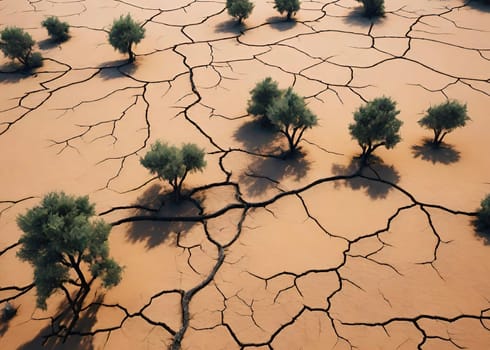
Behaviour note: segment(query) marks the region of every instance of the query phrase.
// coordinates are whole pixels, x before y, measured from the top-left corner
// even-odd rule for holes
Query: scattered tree
[[[21,247],[18,253],[19,258],[30,263],[34,268],[34,281],[37,292],[37,308],[47,309],[47,300],[56,290],[61,290],[65,295],[73,314],[71,321],[67,329],[66,337],[77,321],[85,299],[95,279],[99,276],[104,287],[109,288],[118,284],[121,278],[122,269],[109,255],[108,236],[112,226],[101,220],[91,220],[95,213],[93,204],[89,203],[88,197],[74,197],[61,192],[53,192],[46,195],[42,200],[41,204],[33,208],[17,218],[17,224],[24,233],[19,240]],[[69,288],[75,288],[74,295],[70,292]]]
[[[254,7],[254,4],[249,0],[227,0],[226,5],[229,16],[230,15],[233,17],[237,18],[239,23],[241,23],[244,19],[248,18],[252,11]]]
[[[384,0],[357,0],[357,1],[362,3],[364,8],[364,15],[369,18],[383,16],[385,12],[384,11]]]
[[[306,129],[311,128],[317,124],[317,118],[307,107],[303,98],[298,95],[289,87],[280,98],[276,98],[273,102],[267,109],[267,115],[272,124],[287,138],[289,146],[289,154],[293,154],[297,149],[299,143]]]
[[[354,117],[355,123],[349,125],[349,129],[353,139],[357,140],[362,150],[361,159],[366,160],[378,147],[383,146],[389,149],[394,147],[401,139],[399,132],[402,122],[395,117],[400,113],[396,108],[396,103],[389,98],[385,97],[381,97],[371,101],[354,112]]]
[[[248,102],[247,113],[257,116],[261,116],[268,121],[267,114],[267,110],[275,100],[281,96],[281,91],[278,87],[277,82],[273,81],[271,77],[267,77],[262,81],[256,84],[256,86],[250,92],[251,98]]]
[[[194,144],[183,144],[180,149],[175,146],[170,146],[166,143],[162,143],[157,140],[151,147],[144,157],[140,159],[140,163],[152,173],[157,175],[160,179],[165,180],[172,186],[176,200],[180,200],[182,185],[187,175],[198,170],[201,171],[207,165],[204,159],[205,151]]]
[[[462,104],[457,101],[451,100],[429,108],[426,115],[421,119],[418,122],[421,126],[428,129],[432,129],[434,136],[432,141],[433,145],[437,147],[442,143],[444,137],[450,132],[459,127],[463,127],[470,119],[467,114],[467,109],[466,104]]]
[[[145,29],[135,22],[129,14],[128,13],[125,17],[121,15],[119,19],[115,19],[110,30],[109,35],[109,43],[117,50],[122,53],[127,53],[129,56],[129,62],[133,62],[135,59],[135,55],[132,49],[133,44],[137,44],[144,38],[145,34]]]
[[[287,20],[291,20],[292,16],[295,15],[300,8],[300,1],[298,0],[275,0],[275,3],[274,8],[282,15],[285,11],[287,14]]]
[[[489,194],[481,201],[481,205],[477,212],[477,227],[482,230],[486,230],[490,229],[490,194]]]
[[[22,29],[17,27],[7,27],[0,32],[0,49],[7,58],[16,59],[20,62],[27,68],[34,68],[42,65],[42,56],[38,53],[32,53],[32,49],[35,43],[30,34],[26,32]]]
[[[61,42],[66,41],[69,37],[69,24],[66,22],[61,22],[57,16],[51,16],[42,21],[42,26],[46,28],[53,41],[57,42]]]

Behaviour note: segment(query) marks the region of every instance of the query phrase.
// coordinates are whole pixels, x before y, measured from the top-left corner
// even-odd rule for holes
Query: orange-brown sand
[[[294,21],[288,22],[273,9],[273,2],[256,0],[252,15],[240,26],[227,14],[224,1],[185,0],[147,1],[125,0],[35,1],[1,0],[0,5],[0,29],[16,25],[31,33],[45,65],[27,74],[5,57],[0,57],[0,307],[22,287],[32,283],[32,268],[15,257],[18,248],[7,249],[22,236],[15,218],[37,203],[50,190],[89,196],[103,219],[110,223],[148,213],[134,208],[109,211],[120,206],[143,205],[159,209],[153,216],[194,217],[193,221],[123,223],[114,227],[110,237],[111,254],[124,268],[122,283],[108,291],[95,285],[79,322],[65,343],[52,336],[45,345],[49,349],[167,349],[184,325],[181,349],[487,349],[490,343],[490,238],[474,231],[473,216],[451,212],[473,213],[490,189],[490,159],[488,152],[490,89],[490,7],[473,0],[386,0],[386,17],[374,20],[362,18],[357,0],[303,1]],[[288,147],[283,138],[263,128],[246,111],[250,89],[268,75],[284,89],[291,85],[318,117],[319,125],[305,132],[298,158],[286,160],[268,157]],[[347,131],[354,111],[366,101],[384,95],[394,99],[400,112],[402,141],[392,150],[377,149],[379,160],[362,174],[375,179],[336,180],[333,176],[350,174],[357,168],[353,158],[361,151]],[[170,186],[152,177],[138,162],[157,138],[176,145],[193,141],[206,151],[207,168],[186,178],[185,191],[203,187],[191,195],[203,210],[187,199],[175,204],[166,194]],[[50,335],[50,321],[65,304],[62,293],[51,296],[46,312],[35,308],[35,289],[10,301],[18,310],[15,317],[0,324],[0,349],[40,349],[45,335]],[[452,98],[466,103],[471,122],[447,136],[444,150],[436,152],[423,145],[430,132],[416,124],[428,107]],[[114,18],[128,13],[145,27],[147,36],[135,47],[136,61],[132,65],[108,44],[107,33]],[[53,14],[70,24],[71,39],[59,45],[51,43],[40,21]],[[189,324],[182,325],[182,296],[197,287],[188,302]]]

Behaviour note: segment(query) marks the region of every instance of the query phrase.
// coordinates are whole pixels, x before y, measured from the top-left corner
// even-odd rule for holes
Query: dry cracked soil
[[[490,159],[488,151],[490,92],[490,6],[478,1],[448,0],[385,0],[386,16],[372,20],[361,17],[359,3],[353,0],[303,0],[294,21],[287,21],[273,9],[273,2],[257,0],[251,16],[240,26],[227,14],[223,0],[0,0],[0,28],[17,25],[32,34],[45,65],[28,73],[4,57],[0,58],[0,306],[5,307],[7,300],[18,309],[14,318],[0,322],[0,349],[12,349],[274,349],[488,349],[490,345],[490,236],[475,229],[473,222],[481,199],[490,191]],[[63,343],[55,317],[66,306],[62,293],[50,297],[47,311],[36,309],[31,267],[16,257],[21,232],[15,219],[52,190],[89,196],[101,218],[113,225],[110,237],[111,255],[125,267],[121,284],[109,290],[93,288],[78,322]],[[283,139],[263,128],[246,111],[250,89],[267,75],[278,81],[280,88],[294,87],[318,117],[320,125],[305,132],[300,155],[289,160],[273,157],[287,146]],[[355,159],[360,149],[347,130],[355,110],[365,102],[382,95],[394,98],[400,111],[402,141],[392,150],[378,149],[376,160],[361,169]],[[207,168],[188,177],[184,186],[187,197],[177,204],[166,196],[170,189],[140,165],[139,160],[157,138],[176,145],[192,141],[206,150]],[[430,133],[416,124],[428,107],[453,98],[467,103],[470,124],[449,134],[438,152],[423,144]],[[146,30],[146,37],[135,47],[136,61],[131,65],[107,43],[108,30],[114,18],[130,13]],[[50,14],[70,23],[71,38],[62,44],[52,44],[40,22]]]

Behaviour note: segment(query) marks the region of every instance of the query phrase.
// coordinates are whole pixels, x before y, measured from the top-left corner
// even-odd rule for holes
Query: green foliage
[[[287,14],[287,18],[289,21],[294,13],[295,15],[298,10],[299,12],[300,7],[300,1],[298,0],[275,0],[275,3],[274,8],[282,15],[285,11]]]
[[[32,58],[32,49],[35,42],[30,35],[22,29],[17,27],[7,27],[0,32],[0,49],[6,57],[19,60],[25,67],[37,67],[42,65],[42,56],[38,53]]]
[[[204,159],[205,151],[194,144],[185,144],[180,148],[156,141],[151,147],[144,157],[140,159],[140,163],[153,174],[157,175],[161,180],[166,180],[173,188],[177,200],[180,198],[180,194],[183,182],[188,174],[197,171],[201,171],[207,165]]]
[[[120,16],[120,18],[114,20],[111,28],[109,34],[109,43],[117,50],[122,53],[127,53],[129,56],[129,61],[131,62],[135,60],[135,56],[132,50],[133,44],[137,44],[144,38],[145,34],[145,29],[135,22],[129,14],[125,16]]]
[[[34,280],[37,291],[37,306],[43,309],[47,307],[46,301],[52,293],[59,289],[66,291],[66,284],[74,285],[83,290],[82,296],[87,294],[91,284],[95,278],[100,277],[105,287],[111,287],[117,285],[121,278],[122,269],[116,262],[109,257],[108,236],[112,227],[101,220],[90,220],[95,214],[93,205],[89,203],[88,197],[76,197],[67,195],[62,192],[51,192],[44,197],[40,205],[36,206],[17,218],[17,224],[24,233],[20,238],[21,248],[18,253],[19,258],[30,263],[34,268]],[[83,303],[83,297],[73,300],[69,299],[72,304]],[[87,276],[83,266],[87,266],[91,272],[91,276]]]
[[[479,229],[486,230],[490,229],[490,194],[489,194],[481,201],[481,205],[477,213],[477,225]]]
[[[385,12],[384,7],[384,0],[357,0],[357,1],[362,3],[364,8],[364,15],[369,18],[383,16]]]
[[[252,11],[254,7],[254,4],[248,0],[227,0],[226,5],[227,10],[229,15],[238,19],[239,22],[242,22],[242,20],[248,18]]]
[[[317,118],[307,107],[303,98],[298,95],[289,87],[280,98],[276,98],[273,102],[267,109],[267,115],[272,124],[277,128],[280,133],[284,134],[288,141],[289,145],[289,153],[291,154],[295,152],[300,141],[306,129],[311,128],[317,124]]]
[[[42,26],[46,28],[53,41],[60,42],[66,41],[69,37],[69,26],[67,22],[61,22],[57,16],[51,16],[42,21]]]
[[[396,108],[396,103],[389,98],[385,97],[375,99],[360,107],[354,114],[354,119],[355,123],[348,125],[352,138],[357,140],[362,149],[362,156],[365,160],[377,147],[384,146],[388,149],[393,148],[401,139],[399,132],[402,122],[395,117],[400,113]]]
[[[421,119],[418,122],[422,127],[433,130],[434,136],[432,143],[438,147],[442,142],[444,137],[450,132],[459,127],[463,127],[470,119],[467,114],[467,106],[460,103],[458,101],[452,100],[453,101],[448,101],[435,106],[430,107],[427,111],[426,115]]]
[[[267,110],[269,106],[273,103],[273,101],[281,96],[281,91],[278,87],[277,82],[273,81],[271,77],[267,77],[262,81],[256,84],[256,86],[250,92],[251,98],[248,102],[247,113],[257,116],[262,116],[267,118]]]

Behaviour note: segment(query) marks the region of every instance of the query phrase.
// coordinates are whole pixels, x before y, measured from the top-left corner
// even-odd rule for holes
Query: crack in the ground
[[[58,149],[58,156],[69,148],[82,152],[75,144],[79,140],[90,143],[107,138],[114,144],[122,142],[116,128],[139,104],[143,106],[144,134],[137,146],[130,151],[100,159],[97,164],[115,163],[115,169],[101,190],[109,190],[122,194],[139,191],[156,179],[152,179],[125,191],[116,191],[110,185],[121,176],[129,160],[139,156],[153,136],[148,89],[157,84],[168,83],[168,93],[179,78],[187,78],[191,88],[177,102],[179,111],[173,118],[183,118],[207,143],[209,156],[219,156],[218,167],[225,179],[192,189],[186,194],[199,210],[197,215],[163,215],[158,212],[163,208],[137,204],[114,206],[99,213],[100,217],[117,214],[112,226],[138,222],[196,223],[202,226],[206,240],[213,248],[210,252],[201,243],[186,245],[181,242],[181,233],[177,234],[176,246],[181,248],[188,268],[201,280],[191,288],[162,290],[152,295],[140,309],[134,312],[119,303],[91,302],[83,308],[82,313],[94,309],[116,309],[123,315],[113,326],[88,330],[71,330],[71,335],[86,336],[107,335],[106,344],[113,332],[121,330],[129,319],[140,318],[150,325],[161,328],[172,337],[170,350],[181,349],[188,331],[203,331],[223,328],[236,345],[242,348],[263,346],[273,350],[273,343],[309,313],[325,315],[337,339],[352,349],[356,347],[343,331],[347,327],[381,327],[389,337],[388,326],[397,323],[411,324],[422,336],[417,348],[421,349],[428,340],[437,339],[459,348],[466,348],[452,337],[433,334],[423,326],[422,321],[433,320],[449,324],[462,320],[478,321],[483,329],[490,331],[488,309],[482,309],[480,314],[461,313],[450,317],[423,313],[412,317],[398,316],[376,322],[343,320],[341,315],[333,314],[332,307],[335,297],[343,293],[345,283],[367,293],[362,283],[344,273],[345,268],[356,259],[387,269],[400,278],[405,275],[396,265],[378,258],[380,254],[390,244],[382,238],[390,232],[393,223],[406,211],[420,211],[434,240],[431,258],[417,264],[428,265],[444,280],[436,265],[441,247],[452,243],[444,239],[432,217],[430,209],[453,215],[475,217],[476,213],[420,201],[410,191],[393,181],[387,180],[372,167],[354,169],[354,171],[316,179],[293,189],[282,185],[281,181],[250,167],[244,174],[249,179],[268,182],[278,192],[259,202],[243,198],[243,183],[232,181],[233,171],[224,161],[238,153],[261,159],[278,159],[278,156],[222,145],[211,129],[202,125],[192,114],[194,108],[203,107],[209,111],[209,118],[217,117],[228,123],[248,117],[244,115],[230,117],[205,100],[205,91],[215,91],[228,81],[237,79],[225,72],[235,73],[235,65],[252,62],[290,77],[295,87],[300,79],[320,86],[304,98],[308,101],[326,103],[324,93],[332,93],[341,104],[345,103],[344,90],[360,101],[367,101],[364,91],[373,86],[356,82],[357,73],[381,66],[392,61],[406,61],[450,80],[441,87],[433,88],[420,83],[410,84],[430,93],[439,93],[448,100],[450,88],[461,84],[484,97],[490,96],[488,76],[459,75],[423,62],[412,55],[416,43],[424,42],[474,53],[485,61],[490,61],[490,48],[467,46],[433,37],[449,35],[437,32],[430,22],[429,18],[441,18],[456,29],[482,33],[479,29],[461,25],[447,16],[468,6],[471,1],[441,9],[435,13],[421,15],[404,7],[387,12],[387,16],[396,16],[412,21],[402,36],[375,35],[376,28],[383,23],[371,19],[358,31],[335,29],[318,29],[324,19],[339,18],[352,19],[352,14],[341,16],[328,13],[332,7],[354,11],[339,0],[325,2],[303,1],[303,5],[319,3],[321,7],[301,10],[313,14],[313,19],[297,20],[291,26],[303,26],[306,31],[255,44],[249,35],[264,28],[278,28],[284,22],[272,18],[253,26],[236,27],[210,40],[197,39],[190,29],[204,27],[226,12],[223,1],[207,1],[193,0],[172,8],[155,8],[121,0],[114,0],[117,6],[122,5],[141,10],[154,12],[142,22],[143,27],[150,24],[179,29],[186,41],[170,44],[165,48],[137,54],[142,59],[163,53],[173,53],[182,59],[184,71],[178,71],[169,79],[150,81],[138,78],[137,70],[125,64],[111,64],[100,67],[73,67],[48,56],[45,61],[64,67],[59,70],[37,70],[36,78],[49,77],[38,83],[39,87],[14,98],[18,104],[0,111],[0,136],[9,132],[20,122],[33,114],[64,89],[84,84],[112,69],[135,84],[117,88],[96,98],[81,100],[71,106],[57,109],[65,114],[88,105],[99,105],[120,94],[135,91],[117,115],[90,123],[74,123],[81,131],[64,138],[48,140]],[[286,277],[290,279],[289,283],[278,289],[272,299],[274,305],[285,293],[294,292],[301,298],[305,297],[297,282],[303,278],[328,273],[335,274],[337,287],[324,297],[327,307],[313,307],[305,303],[275,329],[266,328],[257,317],[258,300],[241,296],[239,291],[229,296],[224,290],[220,275],[225,264],[238,265],[242,260],[228,261],[228,253],[241,238],[249,213],[262,209],[278,218],[272,206],[293,198],[299,202],[306,216],[305,220],[327,236],[345,243],[340,262],[330,267],[306,270],[299,273],[284,270],[265,277],[252,271],[244,270],[247,274],[264,283],[265,291],[273,281]],[[327,223],[314,215],[304,194],[328,183],[337,183],[359,180],[388,186],[389,190],[402,195],[409,203],[398,207],[385,220],[385,226],[369,232],[358,233],[355,238],[347,238],[329,228]],[[338,34],[369,39],[369,46],[349,46],[359,51],[378,52],[382,57],[369,64],[362,65],[338,63],[336,54],[325,57],[294,44],[313,35]],[[191,303],[197,295],[212,286],[222,298],[222,308],[214,311],[220,313],[220,322],[207,327],[194,326]],[[144,314],[156,299],[174,294],[180,298],[181,321],[177,328]],[[264,341],[245,341],[226,316],[228,310],[251,320],[253,325],[268,336]],[[240,218],[233,228],[234,234],[224,243],[214,237],[208,222],[239,210]],[[208,191],[229,188],[233,189],[235,201],[208,212],[197,199]],[[297,69],[286,68],[268,56],[277,48],[307,57],[311,62]],[[165,14],[195,11],[194,7],[204,3],[220,5],[188,24],[183,16],[181,24],[165,20]],[[261,50],[247,56],[231,59],[218,59],[216,53],[218,44],[234,42],[241,47]],[[347,69],[348,75],[342,83],[308,73],[324,64],[328,64],[339,69]],[[0,287],[0,303],[14,300],[33,290],[34,284]],[[205,43],[209,49],[209,61],[195,65],[183,49]],[[380,39],[406,41],[406,47],[400,55],[376,47]],[[193,251],[198,250],[213,260],[213,266],[205,273],[192,263]],[[211,85],[202,86],[197,83],[196,72],[207,67],[216,74],[217,80]],[[47,87],[71,73],[84,70],[91,72],[87,77],[53,88]],[[377,240],[376,247],[365,253],[353,253],[353,248],[371,239]],[[314,147],[329,155],[340,156],[344,154],[326,148],[317,142],[303,139],[304,143]],[[0,201],[0,215],[16,204],[36,197],[26,197],[16,201]],[[63,329],[58,329],[57,317],[51,317],[51,332],[45,338],[61,336]],[[379,286],[376,292],[391,309],[395,307],[388,295]],[[18,241],[0,250],[0,258],[17,248]],[[28,99],[39,93],[46,93],[34,106],[29,106]],[[43,0],[27,1],[33,12],[41,12],[38,6]],[[233,309],[232,301],[237,301],[249,311],[243,313]],[[80,15],[88,10],[83,1],[74,1],[82,6],[79,13],[64,16]],[[74,27],[106,32],[105,28]],[[0,77],[10,77],[12,73],[0,71]],[[28,79],[31,73],[14,73]],[[140,215],[126,215],[136,210]],[[87,140],[91,133],[98,135]],[[110,131],[98,133],[108,127]],[[57,2],[49,1],[55,7]]]

